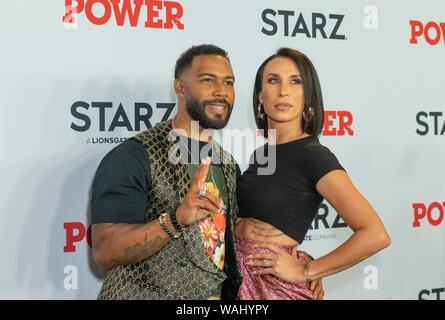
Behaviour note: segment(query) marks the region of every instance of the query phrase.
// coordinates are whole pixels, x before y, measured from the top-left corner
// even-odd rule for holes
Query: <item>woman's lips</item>
[[[276,105],[275,103],[275,108],[279,109],[280,110],[286,110],[292,107],[292,105],[288,103],[277,103]]]

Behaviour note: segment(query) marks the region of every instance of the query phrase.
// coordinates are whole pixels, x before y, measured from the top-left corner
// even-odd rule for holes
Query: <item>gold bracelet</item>
[[[180,237],[181,233],[177,233],[172,230],[171,229],[168,225],[167,222],[167,213],[163,213],[163,214],[159,216],[159,218],[161,226],[166,233],[172,238],[174,239],[178,239]]]

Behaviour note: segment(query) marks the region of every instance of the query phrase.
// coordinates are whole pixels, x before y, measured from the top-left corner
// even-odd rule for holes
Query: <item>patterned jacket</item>
[[[225,260],[224,271],[220,270],[210,258],[203,245],[197,221],[187,227],[179,239],[170,241],[158,252],[145,260],[135,264],[126,266],[121,265],[114,268],[107,273],[98,299],[188,299],[207,299],[215,293],[219,288],[223,287],[222,299],[235,299],[241,282],[241,278],[234,247],[233,230],[238,210],[236,199],[236,165],[232,156],[219,146],[216,151],[222,160],[222,169],[227,184],[228,200],[227,220],[225,236]],[[148,191],[148,207],[145,217],[146,223],[156,219],[164,212],[174,212],[184,198],[191,184],[186,166],[181,163],[174,164],[168,160],[168,154],[174,150],[173,146],[174,142],[169,136],[171,129],[171,119],[160,123],[134,137],[143,145],[148,153],[151,164],[151,184]]]

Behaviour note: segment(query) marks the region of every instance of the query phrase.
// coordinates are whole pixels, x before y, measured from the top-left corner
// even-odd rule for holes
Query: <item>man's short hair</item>
[[[175,66],[175,79],[179,79],[179,78],[187,68],[189,68],[192,64],[194,57],[202,55],[216,55],[221,56],[225,58],[230,62],[228,55],[226,51],[214,45],[208,44],[202,44],[204,45],[193,46],[184,52],[178,59]]]

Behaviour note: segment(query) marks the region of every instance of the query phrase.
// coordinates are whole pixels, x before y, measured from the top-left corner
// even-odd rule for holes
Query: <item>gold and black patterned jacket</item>
[[[189,299],[207,299],[215,294],[222,287],[222,299],[235,299],[241,282],[241,278],[234,249],[233,229],[237,215],[238,208],[236,201],[236,165],[232,156],[219,146],[216,151],[222,159],[222,168],[226,182],[229,202],[227,213],[225,239],[225,260],[224,271],[220,270],[210,258],[203,245],[197,221],[187,227],[179,239],[170,241],[157,253],[145,260],[135,264],[126,266],[121,265],[114,268],[107,273],[98,299]],[[148,207],[145,217],[146,223],[156,219],[164,212],[174,212],[181,203],[191,184],[186,166],[181,163],[175,164],[169,161],[168,154],[173,148],[174,140],[168,138],[171,128],[171,119],[160,123],[134,137],[147,149],[151,164],[151,184],[148,191]]]

